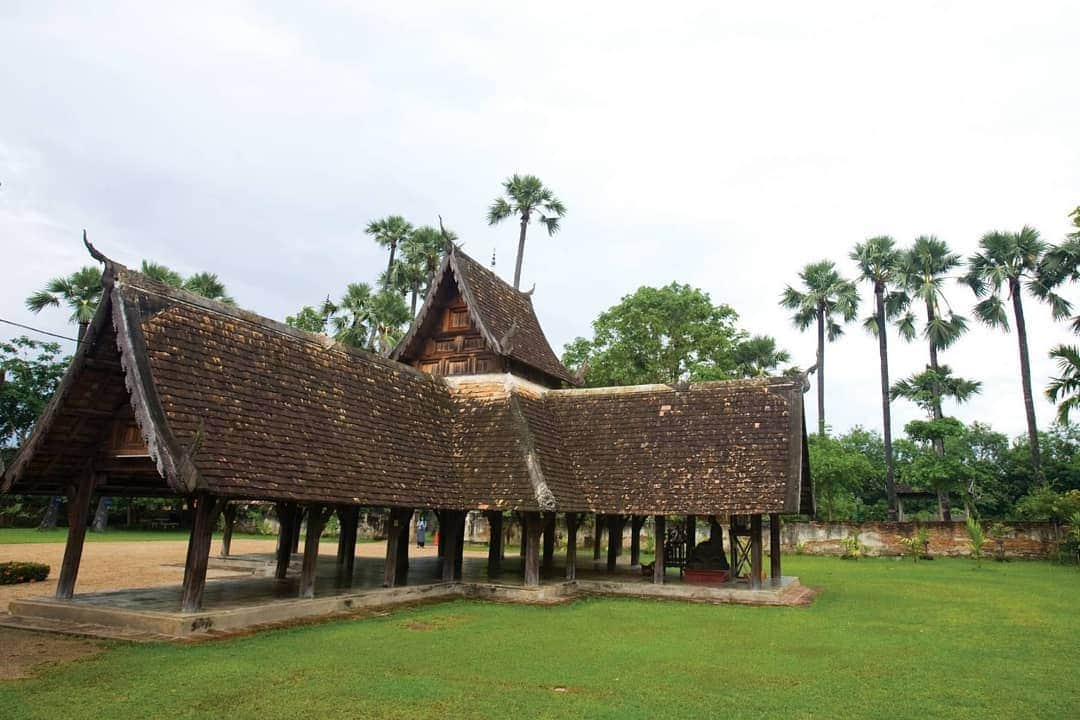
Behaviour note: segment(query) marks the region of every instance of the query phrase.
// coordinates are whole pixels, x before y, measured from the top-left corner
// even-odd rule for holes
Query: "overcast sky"
[[[537,285],[534,303],[554,348],[589,332],[594,316],[643,284],[691,283],[737,309],[747,330],[775,335],[802,367],[813,363],[814,336],[795,331],[776,300],[804,263],[830,257],[853,275],[847,252],[865,237],[888,233],[905,245],[919,234],[936,234],[966,256],[986,231],[1033,225],[1055,243],[1069,230],[1068,211],[1080,203],[1079,4],[1074,2],[793,3],[649,3],[637,11],[629,3],[470,3],[464,9],[426,2],[302,3],[55,3],[7,1],[0,5],[0,289],[0,317],[70,334],[63,311],[29,314],[23,298],[50,278],[89,262],[79,240],[82,227],[103,252],[131,266],[146,256],[184,272],[217,271],[242,306],[278,319],[357,280],[372,280],[387,260],[362,231],[368,220],[397,212],[422,225],[443,217],[473,255],[488,262],[494,249],[499,273],[512,278],[517,229],[513,222],[489,229],[483,216],[507,174],[537,173],[570,209],[560,234],[551,239],[534,229],[526,250],[523,286]],[[983,395],[956,413],[1016,435],[1024,426],[1015,337],[978,327],[944,357],[960,375],[984,381]],[[836,429],[880,424],[876,343],[856,326],[827,350],[827,419]],[[1039,421],[1047,426],[1054,413],[1040,392],[1053,370],[1046,350],[1071,335],[1032,300],[1027,302]],[[922,369],[927,349],[894,342],[894,377]],[[961,285],[949,290],[954,306],[969,312],[971,292]],[[898,429],[918,411],[898,402],[893,412]],[[0,339],[22,332],[0,324]]]

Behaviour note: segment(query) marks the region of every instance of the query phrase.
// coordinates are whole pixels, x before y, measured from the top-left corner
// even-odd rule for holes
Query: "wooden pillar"
[[[454,580],[462,580],[463,562],[463,555],[465,531],[467,516],[467,511],[457,511],[456,530],[456,553],[454,557]]]
[[[295,517],[293,528],[292,545],[291,551],[294,555],[299,552],[300,535],[304,520],[305,508],[299,505],[295,505],[294,513]]]
[[[634,515],[631,520],[632,534],[631,540],[630,563],[633,566],[640,566],[640,534],[646,518],[645,516],[638,515]]]
[[[541,538],[542,526],[540,514],[536,512],[525,513],[524,541],[525,551],[524,576],[524,585],[529,586],[539,585],[540,578],[539,555],[540,551],[539,547]]]
[[[345,586],[351,585],[354,572],[359,518],[359,506],[345,506],[339,510],[341,521],[341,538],[339,538],[339,553],[344,550],[339,567],[339,577]]]
[[[408,544],[409,521],[413,512],[412,509],[406,509],[394,508],[389,511],[387,521],[386,557],[384,568],[384,587],[392,587],[406,584],[408,566]],[[444,528],[440,524],[440,532]],[[444,537],[441,533],[440,540]]]
[[[67,509],[69,526],[63,559],[55,596],[57,599],[66,600],[71,599],[80,565],[89,517],[89,511],[95,478],[91,472],[87,472],[71,490]]]
[[[782,572],[781,574],[781,550],[780,527],[780,515],[773,512],[770,516],[770,569],[771,583],[775,588],[781,585]]]
[[[576,580],[576,546],[579,518],[579,514],[574,512],[567,512],[565,517],[567,528],[566,569],[566,580]]]
[[[395,573],[395,584],[399,586],[403,586],[407,584],[409,564],[410,540],[409,536],[412,517],[414,513],[413,508],[399,510],[399,521],[402,526],[402,530],[399,535],[398,540],[398,546],[397,561]]]
[[[521,538],[519,548],[519,554],[522,560],[523,565],[524,567],[524,559],[526,555],[527,515],[523,512],[518,512],[517,515],[520,527],[520,532]]]
[[[193,500],[194,508],[193,526],[190,536],[181,596],[181,612],[197,612],[201,607],[213,531],[224,504],[223,499],[217,499],[207,494],[202,494]]]
[[[750,583],[751,589],[760,589],[762,585],[762,526],[761,515],[754,513],[751,517],[750,539],[751,545],[750,562],[751,560]]]
[[[502,571],[503,543],[503,513],[498,510],[490,510],[485,512],[489,525],[489,543],[487,567],[488,578],[498,577]]]
[[[600,560],[601,556],[602,540],[601,536],[603,528],[603,516],[597,512],[594,517],[593,558],[594,562]]]
[[[543,549],[542,570],[542,575],[545,579],[550,578],[552,572],[556,529],[556,512],[545,512],[543,515],[543,536],[542,545]]]
[[[608,544],[607,569],[610,573],[615,570],[617,557],[621,554],[622,536],[626,521],[626,516],[620,515],[608,515]]]
[[[463,534],[463,517],[461,512],[446,510],[443,514],[443,524],[440,528],[440,536],[441,548],[443,553],[441,565],[442,571],[442,581],[451,582],[455,580],[458,574],[457,563],[460,551],[458,545]],[[458,529],[459,523],[462,525],[461,530]]]
[[[314,594],[320,539],[326,523],[333,511],[333,507],[327,507],[312,505],[307,509],[307,522],[299,596],[303,598],[313,598]]]
[[[224,510],[224,526],[221,551],[221,557],[228,557],[231,552],[231,542],[238,509],[236,503],[227,503]]]
[[[737,531],[737,519],[735,514],[729,515],[729,539],[731,560],[730,565],[732,580],[737,579],[738,575],[739,565],[738,549],[739,543]]]
[[[654,532],[656,540],[655,543],[656,549],[655,554],[653,580],[654,584],[663,584],[665,580],[665,556],[666,518],[662,515],[656,515],[654,519]]]
[[[691,514],[686,516],[686,523],[685,527],[686,539],[686,549],[685,558],[689,560],[696,546],[696,515]]]
[[[279,522],[279,532],[277,550],[277,562],[275,574],[276,579],[285,579],[291,559],[294,542],[294,535],[298,534],[296,523],[297,514],[293,503],[289,502],[277,504],[277,511]]]

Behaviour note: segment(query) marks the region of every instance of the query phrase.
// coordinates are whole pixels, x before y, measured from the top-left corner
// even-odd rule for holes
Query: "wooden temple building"
[[[401,585],[408,574],[408,521],[418,509],[439,517],[441,580],[460,578],[465,513],[484,510],[492,526],[488,570],[493,577],[502,569],[501,524],[506,511],[524,518],[523,585],[536,585],[551,562],[556,514],[566,516],[566,579],[575,578],[579,521],[589,513],[609,527],[609,564],[628,521],[636,537],[650,516],[658,537],[653,579],[664,583],[665,558],[668,516],[709,518],[717,548],[723,546],[721,523],[729,530],[721,558],[754,589],[762,584],[762,515],[771,515],[771,580],[780,581],[779,513],[813,513],[803,413],[804,378],[774,378],[693,384],[582,388],[553,352],[537,320],[530,294],[517,291],[455,247],[447,253],[412,328],[387,358],[163,285],[89,250],[105,267],[103,300],[56,393],[28,441],[1,477],[3,492],[67,496],[70,528],[56,597],[72,598],[93,496],[184,496],[195,510],[180,598],[183,612],[201,608],[213,528],[231,502],[256,500],[276,503],[281,524],[277,570],[284,577],[306,513],[306,529],[299,595],[313,597],[320,535],[332,512],[341,519],[343,573],[351,578],[359,507],[387,508],[390,520],[383,585]]]

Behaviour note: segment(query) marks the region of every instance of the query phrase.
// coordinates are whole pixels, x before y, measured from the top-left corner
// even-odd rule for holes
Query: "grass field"
[[[978,570],[971,561],[942,559],[917,564],[886,559],[848,562],[830,558],[785,557],[787,572],[825,590],[812,607],[797,609],[595,599],[556,607],[513,606],[462,601],[407,610],[380,617],[339,621],[192,646],[118,645],[96,657],[45,670],[36,678],[0,684],[0,718],[290,717],[523,718],[839,717],[948,718],[1080,717],[1080,611],[1080,571],[1044,563],[986,563]]]

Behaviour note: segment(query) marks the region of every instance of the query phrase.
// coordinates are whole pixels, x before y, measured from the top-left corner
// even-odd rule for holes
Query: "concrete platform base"
[[[558,604],[583,596],[622,597],[756,605],[803,605],[811,601],[814,593],[801,586],[797,578],[785,577],[780,587],[767,586],[760,591],[736,586],[697,586],[675,583],[661,585],[612,579],[590,579],[551,583],[535,587],[487,581],[436,582],[393,588],[338,589],[334,594],[310,599],[283,597],[273,591],[267,593],[268,584],[280,584],[289,582],[258,578],[213,581],[212,586],[219,600],[198,613],[183,613],[173,610],[179,588],[160,588],[79,595],[68,601],[45,598],[20,599],[10,603],[11,623],[23,627],[84,635],[90,627],[94,636],[112,635],[120,639],[190,639],[249,631],[259,628],[458,598],[531,604]]]

